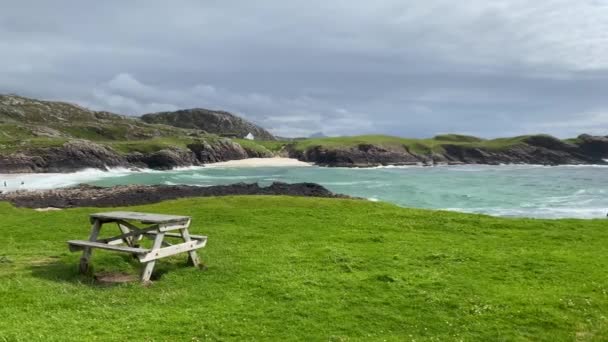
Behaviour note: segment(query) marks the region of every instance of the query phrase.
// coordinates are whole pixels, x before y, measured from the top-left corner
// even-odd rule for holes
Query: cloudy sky
[[[583,132],[608,135],[608,0],[448,0],[302,1],[298,0],[114,1],[54,1],[0,0],[0,93],[12,93],[39,98],[68,100],[94,108],[132,115],[182,108],[200,107],[233,111],[283,136],[302,136],[321,131],[328,135],[380,133],[423,138],[448,131],[490,137],[544,132],[567,138]]]

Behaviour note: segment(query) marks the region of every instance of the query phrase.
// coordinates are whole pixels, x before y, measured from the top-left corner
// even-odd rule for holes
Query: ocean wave
[[[123,168],[113,168],[108,170],[92,169],[93,168],[70,173],[36,173],[22,174],[0,175],[0,181],[6,181],[7,185],[4,189],[8,191],[23,190],[39,190],[61,188],[103,179],[106,178],[117,178],[126,176],[140,171]]]
[[[555,219],[568,218],[591,219],[598,219],[605,218],[607,213],[607,209],[594,207],[592,208],[580,208],[564,207],[560,208],[550,207],[520,208],[487,208],[480,207],[476,208],[443,208],[443,210],[471,213],[484,214],[493,216],[508,217],[525,217],[536,218]]]

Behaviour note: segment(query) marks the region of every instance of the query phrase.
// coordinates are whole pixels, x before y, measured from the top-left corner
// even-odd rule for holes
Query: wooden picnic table
[[[79,268],[81,273],[87,273],[90,267],[90,262],[93,249],[96,248],[119,252],[129,253],[135,256],[144,266],[141,277],[142,282],[149,281],[155,265],[156,260],[180,253],[188,253],[189,262],[196,267],[200,264],[196,250],[205,246],[207,241],[207,236],[192,235],[188,232],[192,217],[149,213],[115,211],[90,215],[91,229],[89,240],[73,240],[67,241],[71,252],[83,250]],[[116,224],[120,231],[119,235],[107,238],[99,238],[102,225]],[[153,240],[152,248],[142,248],[139,243],[144,237]],[[172,244],[164,240],[165,237],[178,238],[184,242]],[[134,221],[148,226],[142,227],[135,226]]]

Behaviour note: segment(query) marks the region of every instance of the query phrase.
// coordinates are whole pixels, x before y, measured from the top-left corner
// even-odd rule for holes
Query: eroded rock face
[[[240,145],[228,139],[220,139],[211,143],[204,141],[189,145],[187,149],[174,147],[146,154],[137,152],[123,155],[109,147],[84,140],[74,140],[66,143],[62,146],[19,152],[8,155],[0,155],[0,173],[35,173],[58,172],[72,172],[87,168],[93,168],[105,170],[109,168],[121,167],[132,168],[148,168],[162,170],[169,170],[177,167],[194,166],[217,162],[242,159],[254,157],[272,157],[271,153],[267,153],[253,150],[246,150]]]
[[[289,156],[303,161],[312,162],[322,166],[351,167],[364,167],[386,165],[411,165],[425,162],[429,159],[412,154],[404,148],[388,148],[367,144],[361,144],[355,147],[344,149],[328,149],[320,146],[314,147],[303,152],[293,150],[289,151]]]
[[[569,143],[550,136],[538,135],[524,139],[522,143],[502,149],[493,149],[476,147],[464,144],[455,144],[447,143],[441,144],[441,152],[426,153],[416,153],[405,148],[376,146],[367,144],[362,144],[355,147],[345,148],[329,148],[321,146],[314,146],[302,152],[289,147],[287,149],[290,157],[325,166],[348,167],[366,167],[383,165],[438,164],[533,164],[555,165],[576,164],[605,164],[608,157],[608,137],[583,135],[578,138],[576,143]]]
[[[245,159],[249,157],[247,151],[240,145],[228,139],[221,139],[213,144],[205,141],[188,145],[188,147],[194,154],[201,163],[211,163],[224,161]]]
[[[583,134],[578,137],[580,149],[583,154],[591,156],[595,158],[608,158],[608,136],[594,136]]]
[[[251,184],[240,183],[231,185],[202,187],[180,185],[173,186],[163,185],[147,186],[139,185],[117,186],[108,188],[82,185],[77,187],[53,190],[21,191],[0,194],[0,201],[8,201],[16,206],[32,208],[58,208],[83,207],[109,207],[139,205],[159,202],[166,200],[188,197],[222,196],[233,195],[280,195],[335,198],[348,198],[348,196],[335,194],[320,185],[312,183],[298,183],[294,184],[280,183],[274,183],[268,187],[260,187],[257,183]]]
[[[127,158],[132,162],[136,163],[139,165],[143,165],[148,168],[160,170],[169,170],[177,167],[196,166],[201,164],[194,153],[190,150],[175,148],[165,149],[145,155],[140,153],[136,155],[131,155]]]
[[[127,166],[128,162],[125,157],[108,147],[83,140],[76,140],[65,143],[62,147],[54,147],[20,153],[16,153],[6,156],[0,156],[0,172],[5,173],[55,172],[69,172],[87,168],[107,169],[109,167]]]
[[[76,140],[65,143],[62,147],[58,147],[47,149],[41,156],[45,162],[44,166],[45,172],[65,172],[76,171],[85,168],[90,168],[105,169],[115,167],[123,167],[128,166],[128,162],[126,158],[109,147],[84,140]]]

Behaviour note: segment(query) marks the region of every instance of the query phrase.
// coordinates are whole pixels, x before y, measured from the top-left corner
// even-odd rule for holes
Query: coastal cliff
[[[480,164],[536,164],[553,165],[576,164],[605,164],[608,157],[608,137],[600,136],[581,135],[577,138],[566,141],[547,135],[533,135],[504,139],[484,140],[472,137],[468,139],[449,139],[442,137],[422,140],[377,136],[369,136],[346,138],[329,138],[290,144],[285,148],[290,157],[324,166],[337,167],[368,167],[388,165]]]
[[[228,139],[220,139],[211,142],[203,140],[188,144],[186,148],[178,147],[168,147],[156,151],[144,153],[136,151],[128,153],[122,153],[109,146],[84,140],[73,140],[56,147],[29,149],[0,156],[0,173],[25,173],[72,172],[87,168],[93,168],[105,170],[118,167],[129,168],[147,168],[161,170],[166,170],[178,167],[195,166],[216,162],[258,157],[268,157],[272,155],[257,151],[247,150],[240,145]]]
[[[195,127],[191,129],[161,124],[147,123],[135,117],[124,116],[107,112],[93,111],[74,104],[54,101],[45,101],[13,95],[0,95],[0,173],[26,173],[71,172],[87,168],[105,169],[118,167],[133,168],[171,169],[177,167],[202,165],[208,163],[249,158],[270,157],[274,154],[264,148],[248,141],[241,144],[235,140],[218,136],[222,132],[231,130],[237,122],[242,129],[252,125],[243,120],[220,120],[207,127],[211,131],[204,131]]]
[[[577,138],[564,140],[547,135],[531,135],[508,138],[486,139],[463,135],[446,134],[427,139],[412,139],[378,135],[278,140],[267,131],[227,112],[195,109],[145,115],[141,118],[124,116],[107,112],[93,111],[70,103],[38,100],[14,95],[0,95],[0,173],[20,173],[71,172],[87,168],[107,169],[116,167],[157,169],[161,170],[233,160],[279,156],[289,157],[323,166],[336,167],[371,167],[385,165],[494,164],[539,164],[552,165],[575,164],[605,164],[608,157],[608,136],[581,135]],[[225,135],[240,136],[251,132],[257,140],[221,137]]]

